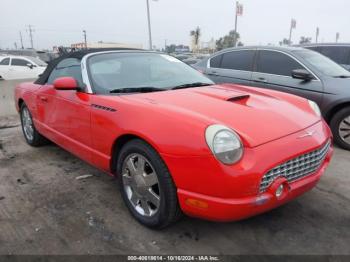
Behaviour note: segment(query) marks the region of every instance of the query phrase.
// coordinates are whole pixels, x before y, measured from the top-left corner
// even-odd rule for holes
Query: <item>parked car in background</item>
[[[48,63],[59,56],[59,55],[53,52],[49,51],[41,51],[33,49],[17,49],[15,50],[0,50],[0,54],[11,55],[22,56],[26,56],[38,58],[47,63]]]
[[[193,53],[185,53],[181,54],[178,54],[173,56],[175,57],[181,61],[189,65],[193,65],[197,63],[203,59],[210,56],[209,54]]]
[[[199,59],[194,57],[190,57],[181,61],[185,63],[187,63],[185,64],[192,65],[197,63],[201,60]]]
[[[47,51],[36,51],[39,58],[43,61],[47,63],[48,63],[55,59],[59,57],[59,54],[53,52]]]
[[[40,74],[42,74],[46,68],[47,64],[41,60],[37,58],[33,57],[21,56],[8,56],[0,56],[0,79],[6,80],[21,79],[38,78]]]
[[[298,47],[247,47],[228,49],[216,53],[193,66],[217,83],[234,83],[272,89],[301,96],[316,102],[319,106],[326,121],[330,124],[334,137],[335,142],[344,149],[350,150],[350,72],[328,58],[314,51]]]
[[[316,185],[330,161],[332,153],[331,132],[321,116],[316,104],[306,99],[279,92],[235,85],[216,85],[202,74],[173,57],[157,52],[119,49],[114,51],[88,50],[72,53],[55,60],[35,83],[22,83],[15,88],[16,107],[20,114],[24,137],[30,146],[41,146],[47,138],[100,169],[118,177],[122,198],[130,212],[141,224],[154,228],[162,228],[175,222],[183,212],[188,215],[218,221],[229,221],[243,219],[277,207],[312,189]]]
[[[312,44],[302,45],[302,47],[318,52],[328,57],[334,61],[341,65],[345,68],[350,71],[350,44],[341,44],[334,43],[330,44]]]
[[[183,61],[192,57],[192,54],[190,53],[182,53],[178,54],[174,54],[173,56],[181,61]]]

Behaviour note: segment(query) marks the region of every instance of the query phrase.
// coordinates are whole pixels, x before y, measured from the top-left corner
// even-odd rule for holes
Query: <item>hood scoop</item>
[[[225,101],[232,102],[240,102],[245,103],[248,99],[251,96],[245,92],[238,92],[233,90],[227,89],[218,88],[214,88],[210,87],[212,88],[202,88],[201,90],[197,91],[196,92],[196,93]]]
[[[226,101],[233,102],[240,101],[244,100],[244,102],[251,96],[249,95],[237,95],[239,96],[234,96],[226,99]]]

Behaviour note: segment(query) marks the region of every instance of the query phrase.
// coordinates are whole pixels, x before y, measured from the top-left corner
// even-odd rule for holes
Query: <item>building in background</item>
[[[213,53],[216,49],[216,42],[214,38],[213,37],[210,41],[206,42],[201,42],[200,45],[199,51],[202,53]]]
[[[189,46],[182,45],[179,45],[175,46],[175,52],[180,53],[190,52],[190,50]]]
[[[100,41],[96,43],[87,43],[87,48],[129,48],[142,49],[144,45],[140,44],[130,44],[124,43],[106,42]],[[77,43],[71,44],[71,48],[76,48],[78,49],[85,48],[85,43],[83,42],[79,43]]]

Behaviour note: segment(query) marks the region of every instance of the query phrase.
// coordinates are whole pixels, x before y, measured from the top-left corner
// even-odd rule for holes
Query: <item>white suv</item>
[[[17,79],[24,79],[37,78],[46,68],[47,64],[41,60],[35,57],[17,56],[6,55],[4,56],[0,56],[0,79],[8,80]]]

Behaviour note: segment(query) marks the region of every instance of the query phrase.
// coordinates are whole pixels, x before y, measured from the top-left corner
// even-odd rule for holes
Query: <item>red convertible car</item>
[[[119,177],[121,195],[131,213],[140,223],[153,228],[162,228],[176,221],[182,213],[192,216],[217,221],[233,221],[249,217],[277,207],[293,199],[314,187],[327,167],[333,151],[331,132],[321,117],[319,109],[314,102],[288,94],[232,84],[216,85],[199,72],[170,56],[155,52],[125,49],[104,51],[98,50],[87,50],[70,53],[53,62],[35,83],[23,83],[17,86],[15,92],[16,105],[21,117],[24,136],[30,146],[39,146],[50,140],[103,171]]]

